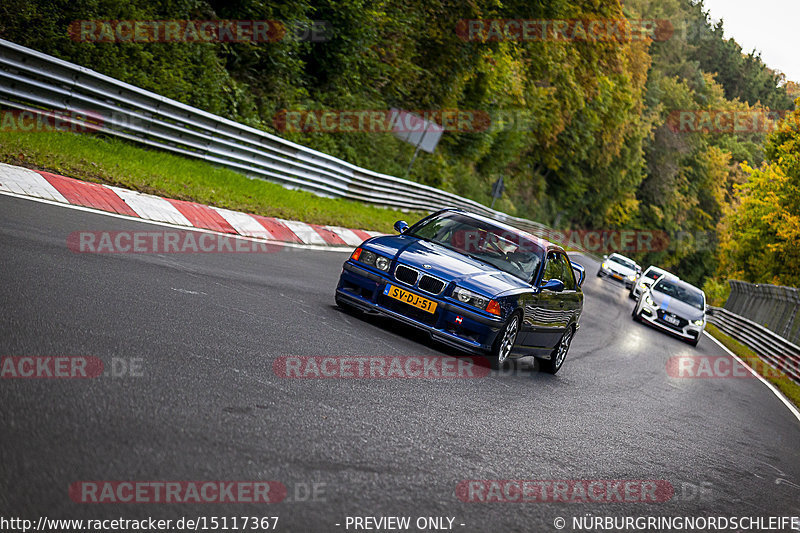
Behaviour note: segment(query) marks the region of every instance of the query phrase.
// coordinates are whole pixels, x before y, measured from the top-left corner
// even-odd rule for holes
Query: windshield
[[[447,213],[425,220],[413,227],[406,235],[412,235],[436,243],[484,262],[527,282],[531,282],[541,263],[544,252],[537,242],[519,233],[495,226],[459,213]]]
[[[636,268],[634,263],[628,260],[618,256],[611,256],[608,260],[612,262],[616,263],[631,270],[635,270]]]
[[[690,286],[673,281],[668,281],[663,279],[655,284],[654,290],[688,304],[700,310],[704,310],[704,295],[700,290]]]

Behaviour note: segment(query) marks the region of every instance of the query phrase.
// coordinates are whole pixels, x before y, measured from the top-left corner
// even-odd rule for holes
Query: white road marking
[[[241,235],[245,235],[251,237],[257,237],[268,240],[275,241],[275,237],[268,231],[254,218],[246,213],[234,211],[222,208],[212,207],[216,211]]]
[[[46,199],[62,203],[69,203],[67,199],[51,184],[40,174],[28,169],[0,163],[0,191],[9,192]]]
[[[150,220],[154,220],[184,226],[192,227],[192,223],[169,202],[163,198],[113,186],[107,186],[107,188],[112,190],[142,218]]]
[[[349,245],[353,246],[357,246],[361,244],[364,240],[359,237],[352,231],[350,229],[341,227],[333,226],[324,226],[329,230],[333,232],[345,241]]]
[[[179,288],[170,288],[174,291],[185,294],[198,295],[207,295],[207,293],[199,291],[195,291]]]
[[[757,378],[771,390],[774,394],[790,411],[800,422],[800,411],[772,384],[754,370],[739,357],[718,340],[706,331],[702,332],[710,339],[718,345],[749,371],[751,374]]]
[[[278,219],[278,221],[284,224],[306,244],[327,244],[320,234],[315,231],[310,225],[303,222]]]

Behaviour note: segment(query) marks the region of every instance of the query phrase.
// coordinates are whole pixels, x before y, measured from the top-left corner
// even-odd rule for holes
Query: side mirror
[[[540,288],[543,290],[546,290],[554,292],[562,292],[564,289],[564,284],[561,280],[555,279],[550,279],[543,284]]]
[[[408,229],[409,227],[408,223],[402,220],[401,220],[394,222],[394,228],[397,232],[401,234],[405,233]]]
[[[577,275],[577,283],[580,288],[585,280],[585,268],[581,265],[572,261],[571,263],[572,268]]]

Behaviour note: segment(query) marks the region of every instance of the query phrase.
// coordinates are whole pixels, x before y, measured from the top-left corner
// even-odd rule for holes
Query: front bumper
[[[473,353],[484,354],[490,351],[499,332],[504,324],[502,319],[488,317],[440,296],[434,296],[407,286],[392,279],[348,262],[343,265],[343,270],[336,291],[337,298],[365,312],[380,314],[426,331],[435,339],[447,344]],[[391,299],[383,294],[386,284],[391,284],[424,297],[437,303],[436,311],[432,314],[419,310],[404,303]],[[442,293],[448,292],[448,287]],[[457,318],[462,319],[457,324]]]
[[[613,271],[609,269],[600,267],[598,274],[602,277],[606,277],[620,283],[624,284],[626,288],[631,289],[633,286],[633,281],[624,276]]]
[[[701,334],[705,327],[705,322],[700,326],[694,325],[690,320],[685,326],[676,326],[668,323],[658,317],[658,306],[651,306],[645,302],[642,302],[640,316],[643,321],[664,331],[679,337],[685,340],[697,340]]]
[[[643,293],[648,287],[649,289],[649,285],[645,285],[645,288],[642,288],[638,283],[633,286],[632,291],[633,295],[637,300]]]

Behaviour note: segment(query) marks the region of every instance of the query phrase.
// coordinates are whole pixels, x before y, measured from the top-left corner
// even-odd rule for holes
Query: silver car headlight
[[[639,284],[639,288],[644,289],[648,288],[647,287],[647,286],[644,282],[640,282]]]
[[[633,275],[628,275],[627,278],[628,280],[633,281],[635,280],[636,276],[632,274]]]
[[[692,321],[692,324],[696,326],[703,326],[705,320],[701,319],[699,320]]]
[[[485,311],[488,313],[498,316],[502,316],[502,311],[499,302],[488,298],[468,290],[457,286],[452,293],[453,298],[457,299],[458,301]]]
[[[461,302],[481,309],[485,309],[489,303],[489,299],[463,288],[456,287],[453,292],[453,297]]]
[[[645,299],[645,303],[646,303],[651,306],[655,307],[656,305],[655,301],[653,300],[649,294],[648,294]]]

